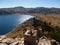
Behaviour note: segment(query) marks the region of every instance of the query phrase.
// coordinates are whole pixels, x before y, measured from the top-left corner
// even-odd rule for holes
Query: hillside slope
[[[13,8],[1,8],[0,10],[0,14],[6,14],[19,13],[25,14],[36,13],[41,13],[46,15],[47,14],[60,14],[60,8],[48,8],[42,7],[30,8],[19,7],[15,7]]]
[[[40,18],[34,17],[36,18],[32,18],[26,21],[20,25],[18,26],[10,32],[5,35],[8,37],[14,38],[17,37],[24,37],[24,33],[26,29],[26,27],[30,27],[32,30],[33,26],[38,32],[37,37],[39,38],[43,36],[47,36],[46,37],[54,39],[60,42],[60,34],[59,36],[60,32],[60,28],[58,27],[52,26],[51,23],[47,23],[46,21],[42,21],[42,19]],[[43,30],[40,30],[41,29]],[[54,32],[54,33],[53,34],[53,32]]]

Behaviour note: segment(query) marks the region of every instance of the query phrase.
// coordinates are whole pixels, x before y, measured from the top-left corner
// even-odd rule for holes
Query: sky
[[[5,8],[16,7],[20,6],[24,7],[29,8],[42,7],[49,7],[47,8],[53,7],[60,8],[60,0],[0,0],[0,8]]]

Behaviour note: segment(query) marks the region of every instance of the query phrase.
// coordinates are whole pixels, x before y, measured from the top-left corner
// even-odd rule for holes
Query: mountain
[[[27,11],[30,13],[37,13],[48,14],[55,13],[56,14],[60,14],[60,8],[50,8],[38,7],[40,8],[35,8],[31,10]]]
[[[0,14],[6,14],[17,13],[26,13],[26,9],[22,7],[16,7],[14,8],[4,8],[0,9]]]
[[[0,10],[0,14],[6,14],[17,13],[21,13],[25,14],[30,13],[37,13],[48,14],[55,13],[56,14],[60,14],[60,8],[49,8],[41,7],[33,8],[29,8],[19,7],[16,7],[12,8],[1,8]]]

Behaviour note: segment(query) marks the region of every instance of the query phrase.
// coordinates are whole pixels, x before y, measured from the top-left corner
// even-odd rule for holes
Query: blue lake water
[[[8,14],[6,15],[0,15],[0,34],[4,34],[10,31],[17,26],[27,20],[33,17],[34,16],[28,15],[16,14]]]

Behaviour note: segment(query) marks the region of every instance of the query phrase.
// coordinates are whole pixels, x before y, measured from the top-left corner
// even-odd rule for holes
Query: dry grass
[[[59,26],[60,28],[60,14],[46,14],[48,15],[40,14],[34,14],[34,15],[39,17],[43,20],[41,21],[45,21],[49,23],[50,21],[51,23],[51,25],[55,26]]]
[[[48,15],[40,14],[34,14],[32,15],[40,17],[42,21],[46,21],[47,23],[51,22],[51,25],[55,26],[59,26],[60,28],[60,14],[46,14]],[[18,26],[10,32],[6,34],[8,38],[9,37],[10,37],[14,38],[18,36],[21,37],[23,37],[24,34],[23,33],[24,28],[23,27],[19,25],[20,26]],[[28,23],[28,24],[32,25],[29,23]]]
[[[17,26],[17,27],[12,30],[12,31],[7,33],[6,35],[8,38],[12,38],[21,37],[19,38],[23,37],[23,28],[19,26]]]

